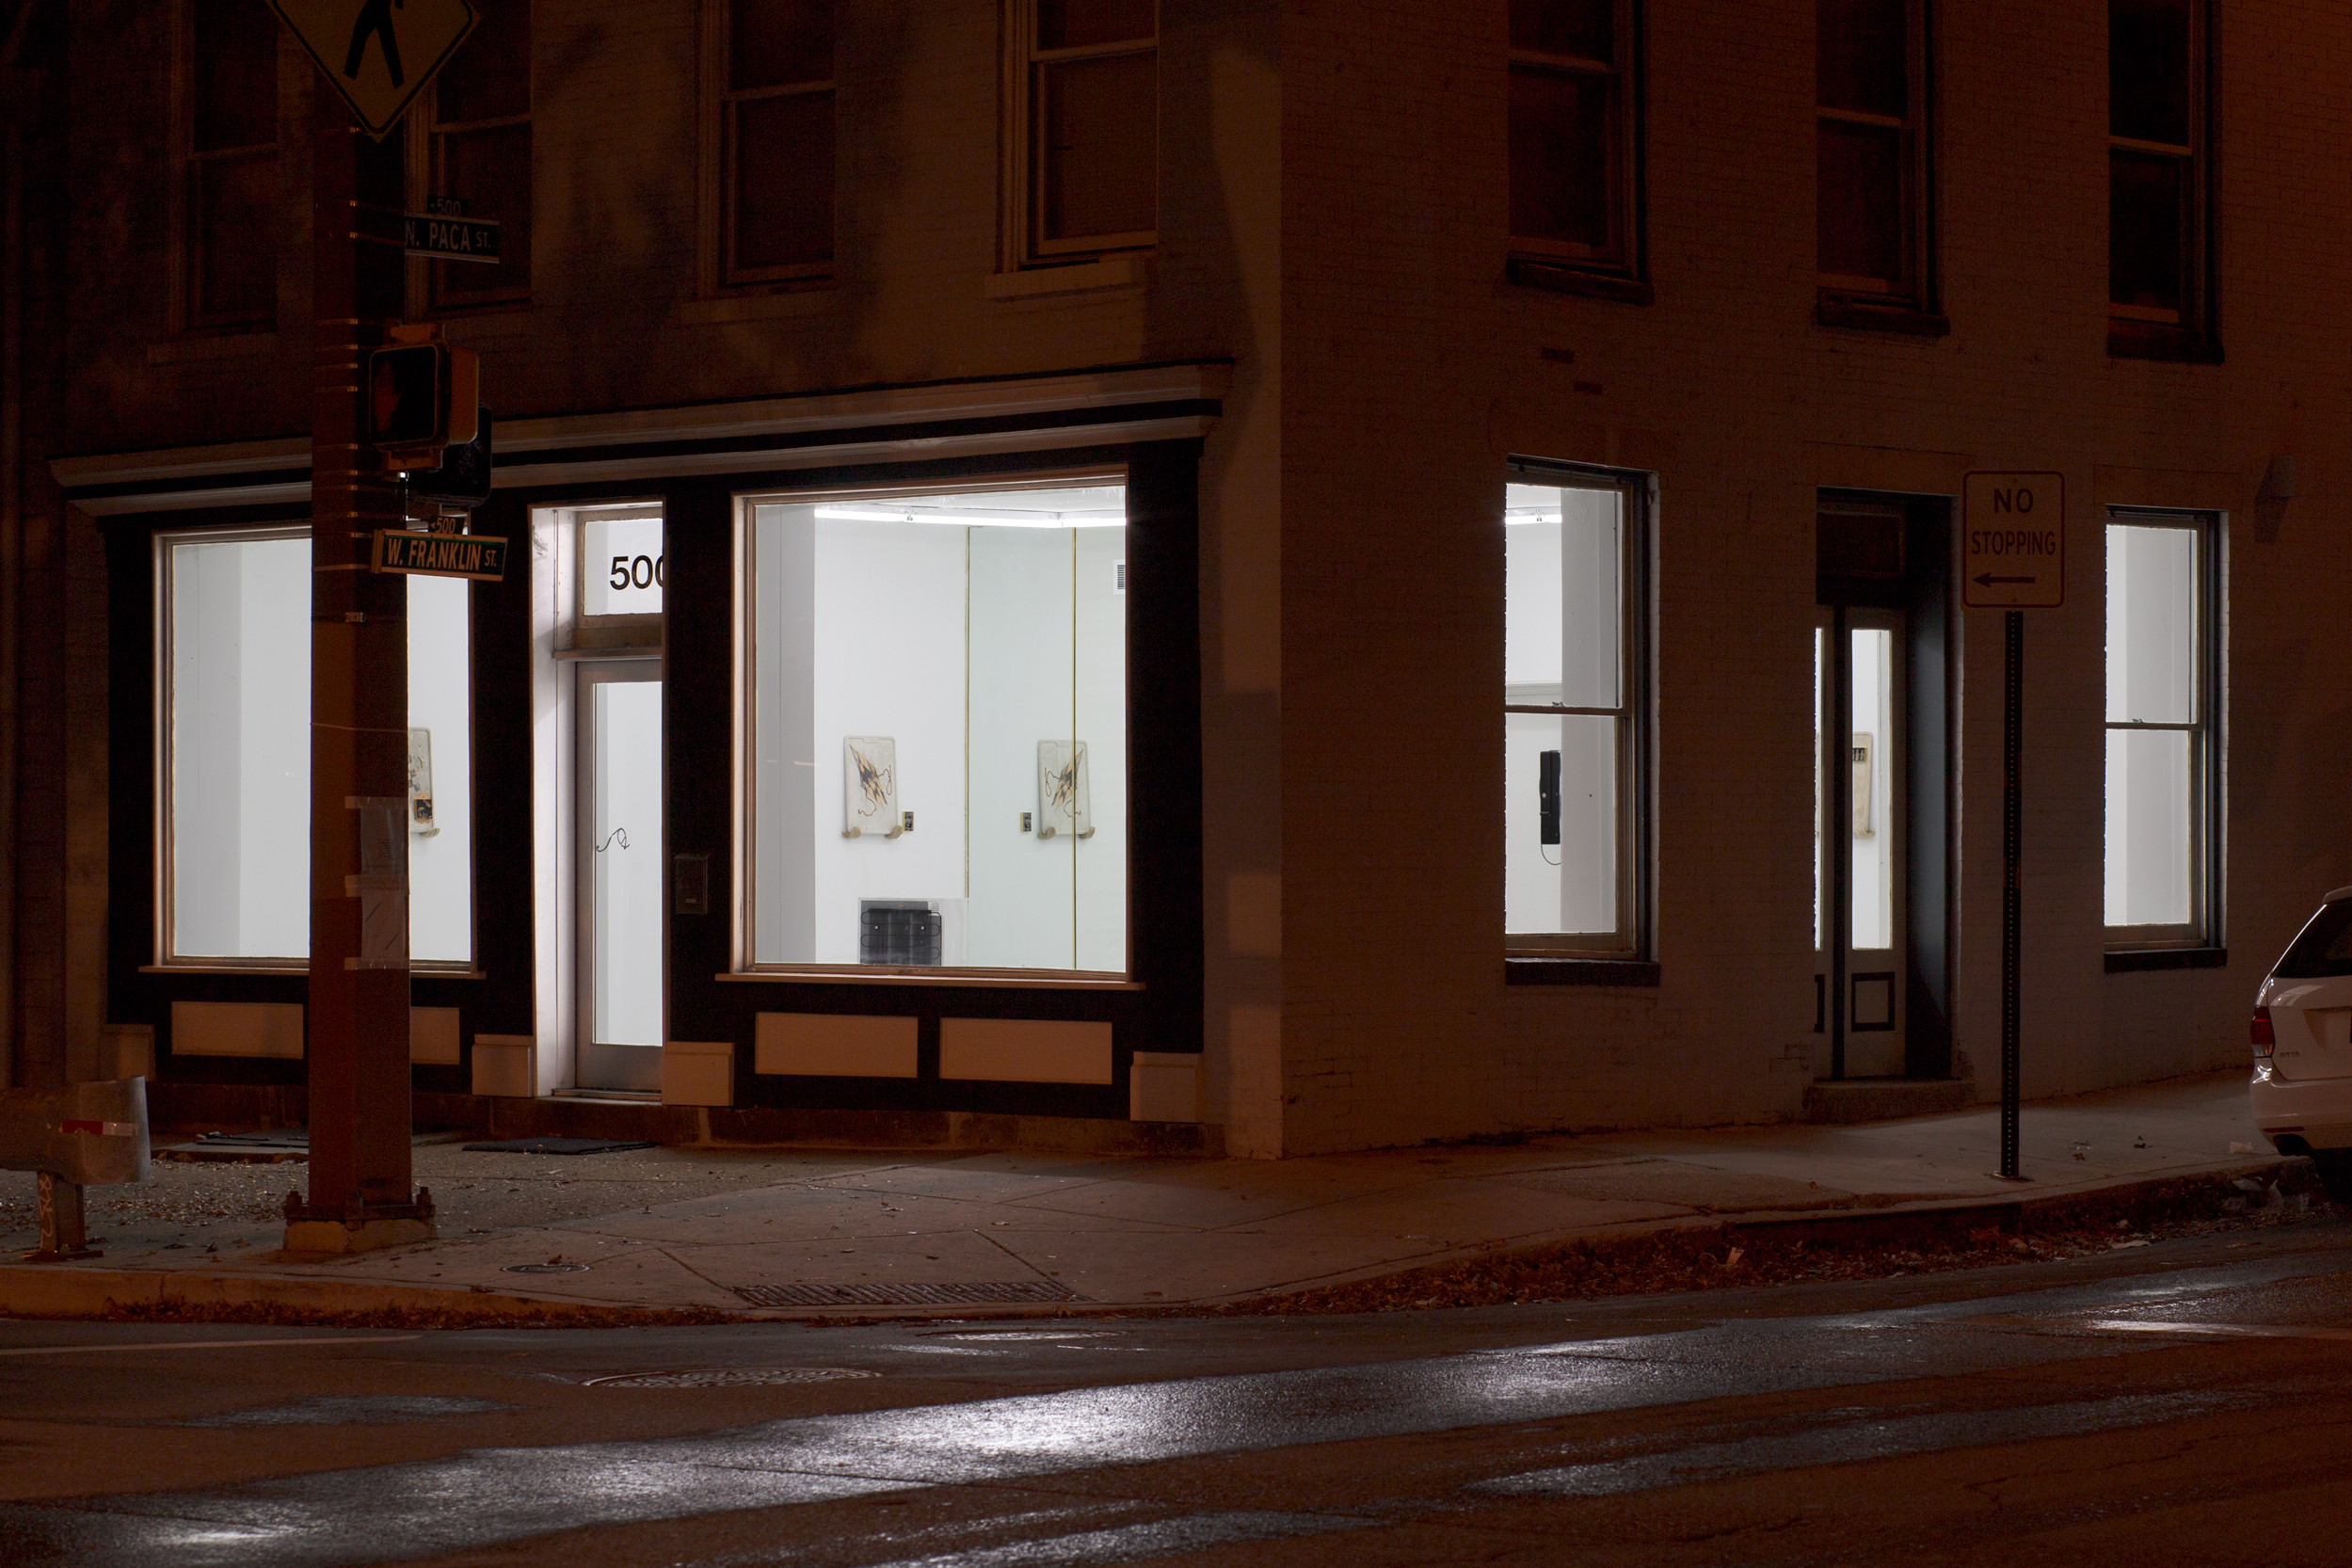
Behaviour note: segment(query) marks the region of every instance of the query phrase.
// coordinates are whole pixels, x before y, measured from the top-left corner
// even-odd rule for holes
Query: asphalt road
[[[0,1323],[0,1563],[282,1567],[396,1561],[701,1568],[1255,1563],[2319,1563],[2352,1560],[2352,1224],[2328,1218],[2262,1233],[2167,1242],[2074,1261],[1875,1282],[1360,1318],[1107,1320],[561,1332],[449,1332]]]

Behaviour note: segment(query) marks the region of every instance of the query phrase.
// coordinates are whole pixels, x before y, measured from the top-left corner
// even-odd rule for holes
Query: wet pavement
[[[483,1293],[581,1307],[815,1313],[994,1304],[1054,1310],[1227,1303],[1522,1248],[1678,1224],[1930,1208],[2094,1192],[2174,1177],[2262,1172],[2276,1162],[2251,1127],[2242,1073],[2231,1072],[2027,1107],[2024,1186],[1997,1179],[1997,1116],[1990,1109],[1862,1126],[1788,1126],[1535,1138],[1515,1144],[1423,1147],[1266,1162],[1217,1160],[707,1148],[642,1150],[572,1158],[473,1152],[443,1144],[418,1148],[415,1170],[441,1206],[439,1241],[334,1259],[281,1254],[277,1206],[306,1167],[161,1165],[152,1186],[92,1190],[92,1222],[105,1256],[70,1265],[0,1266],[0,1311],[65,1314],[116,1302],[265,1301],[322,1311],[456,1302]],[[29,1242],[31,1177],[0,1177],[0,1223]]]
[[[766,1563],[985,1565],[1211,1561],[1795,1561],[2217,1560],[2329,1560],[2317,1500],[2352,1485],[2338,1430],[2352,1423],[2352,1223],[2320,1217],[2253,1239],[2180,1240],[2091,1259],[1953,1275],[1545,1306],[1332,1319],[1145,1320],[417,1334],[0,1325],[0,1561],[336,1566],[391,1560],[748,1567]]]

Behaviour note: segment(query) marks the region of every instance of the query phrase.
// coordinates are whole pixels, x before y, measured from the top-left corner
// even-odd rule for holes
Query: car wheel
[[[2320,1181],[2329,1199],[2340,1207],[2352,1208],[2352,1149],[2314,1151],[2311,1157]]]

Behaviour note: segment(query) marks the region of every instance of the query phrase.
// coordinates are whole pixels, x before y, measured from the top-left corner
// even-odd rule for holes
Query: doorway
[[[1950,1078],[1952,1060],[1950,1027],[1950,722],[1949,501],[1862,497],[1824,492],[1817,515],[1817,603],[1814,639],[1815,846],[1815,1032],[1827,1038],[1824,1078]]]

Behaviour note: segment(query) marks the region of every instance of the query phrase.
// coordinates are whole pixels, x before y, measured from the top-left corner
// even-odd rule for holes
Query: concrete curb
[[[617,1303],[597,1303],[510,1293],[387,1283],[170,1270],[117,1270],[0,1264],[0,1317],[28,1319],[104,1319],[125,1308],[259,1309],[319,1315],[400,1313],[477,1319],[609,1317],[616,1312],[657,1319],[678,1309]]]

